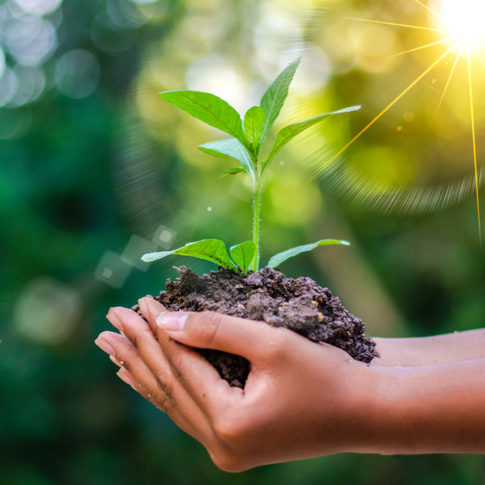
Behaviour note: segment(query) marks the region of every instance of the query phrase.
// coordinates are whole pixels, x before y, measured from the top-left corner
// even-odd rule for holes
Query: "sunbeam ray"
[[[437,107],[435,117],[439,113],[447,96],[450,95],[451,86],[455,81],[463,83],[461,91],[465,96],[468,90],[474,170],[470,175],[470,183],[460,183],[453,193],[453,197],[448,197],[445,185],[436,189],[430,197],[426,197],[426,191],[408,191],[403,187],[391,191],[392,197],[389,192],[392,187],[379,187],[375,185],[371,197],[375,197],[380,208],[387,202],[396,210],[400,207],[405,208],[418,207],[411,199],[415,195],[419,198],[419,210],[422,209],[421,200],[428,209],[434,204],[438,207],[443,207],[442,200],[448,200],[447,204],[475,193],[480,247],[482,247],[482,237],[479,189],[482,183],[485,171],[480,165],[477,151],[478,143],[478,112],[475,106],[477,95],[474,91],[475,78],[478,74],[474,68],[473,63],[480,63],[485,69],[485,31],[482,26],[485,13],[485,0],[464,1],[454,0],[442,0],[435,5],[431,0],[410,0],[429,12],[429,21],[418,25],[405,23],[350,16],[340,16],[347,20],[434,33],[434,39],[425,44],[390,55],[394,57],[425,50],[437,46],[444,46],[440,56],[423,70],[419,76],[400,92],[397,96],[342,147],[332,156],[318,148],[311,156],[312,178],[320,177],[324,171],[326,175],[338,172],[339,176],[350,177],[351,183],[359,185],[358,190],[354,193],[355,199],[362,200],[362,194],[368,185],[357,184],[357,179],[349,171],[341,155],[363,135],[427,75],[452,53],[452,65],[448,72],[439,70],[439,75],[446,79]],[[466,105],[466,99],[462,94],[460,101]]]
[[[448,38],[443,39],[433,42],[429,43],[413,48],[394,54],[390,57],[395,57],[422,50],[433,46],[440,45],[444,43],[449,42],[453,40],[454,39],[450,37]]]
[[[357,21],[362,22],[377,24],[413,29],[426,31],[430,31],[434,32],[445,33],[449,35],[451,32],[447,30],[432,27],[428,27],[392,22],[376,20],[356,17],[343,16],[344,19]]]
[[[474,50],[477,57],[483,66],[485,67],[485,61],[479,49],[475,46],[474,45]]]
[[[471,59],[470,48],[468,48],[467,51],[468,79],[469,94],[472,137],[473,150],[474,164],[475,186],[476,192],[477,214],[478,222],[478,229],[480,244],[482,247],[481,219],[480,210],[479,185],[479,176],[478,171],[477,152],[476,139],[475,116],[474,106],[473,91],[472,72]]]
[[[441,107],[445,96],[451,83],[453,77],[456,70],[456,68],[461,57],[463,53],[463,46],[461,46],[458,52],[448,77],[437,107],[436,113],[437,115]]]
[[[441,19],[442,17],[442,15],[438,12],[432,8],[428,5],[425,4],[419,0],[415,0],[416,3],[430,12],[436,16]]]
[[[337,159],[358,139],[371,127],[391,108],[415,86],[444,59],[445,59],[452,50],[456,47],[456,43],[449,48],[437,59],[429,66],[395,98],[372,120],[356,135],[327,162],[325,166],[329,165]],[[314,178],[321,174],[324,168],[320,167],[315,169],[315,173],[313,177]]]

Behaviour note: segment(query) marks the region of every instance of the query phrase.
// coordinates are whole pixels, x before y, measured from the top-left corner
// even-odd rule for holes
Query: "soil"
[[[296,279],[288,278],[278,270],[265,267],[256,273],[251,271],[247,274],[225,269],[221,269],[199,276],[184,266],[176,269],[180,275],[176,280],[167,279],[166,289],[154,298],[171,311],[183,310],[190,311],[214,311],[233,316],[263,321],[275,327],[285,327],[315,342],[324,342],[342,349],[355,359],[367,363],[379,355],[375,349],[375,342],[365,336],[363,322],[348,311],[342,304],[339,298],[333,295],[328,288],[323,288],[310,278],[300,277]],[[216,350],[199,349],[200,353],[218,370],[219,374],[232,385],[243,388],[251,366],[245,358]],[[140,310],[135,305],[134,310]]]

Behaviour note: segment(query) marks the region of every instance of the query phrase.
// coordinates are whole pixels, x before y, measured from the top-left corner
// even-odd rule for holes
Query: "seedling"
[[[184,246],[175,250],[150,253],[141,256],[144,262],[153,262],[173,254],[190,256],[210,261],[224,268],[238,270],[247,273],[249,269],[258,271],[260,266],[260,218],[263,187],[263,175],[276,154],[290,141],[300,133],[330,116],[357,111],[361,106],[353,106],[327,113],[289,125],[279,131],[267,156],[262,156],[262,147],[287,98],[289,88],[301,58],[286,66],[260,99],[260,105],[251,107],[242,119],[237,111],[224,100],[210,93],[186,90],[168,91],[160,93],[161,98],[209,125],[229,134],[231,138],[201,145],[198,149],[210,155],[235,159],[240,165],[226,171],[225,174],[236,174],[243,173],[251,178],[253,191],[252,202],[252,239],[231,247],[229,254],[224,242],[217,239],[207,239],[188,243]],[[323,239],[313,243],[295,247],[274,255],[268,260],[267,267],[274,268],[290,258],[323,245],[351,245],[348,241],[332,239]]]

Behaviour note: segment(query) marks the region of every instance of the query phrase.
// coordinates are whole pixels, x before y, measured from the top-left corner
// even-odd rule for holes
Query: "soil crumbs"
[[[176,280],[167,279],[166,291],[162,291],[156,299],[170,311],[213,311],[233,316],[262,321],[274,327],[285,327],[315,342],[324,342],[341,348],[356,360],[368,363],[379,354],[375,351],[375,342],[365,336],[363,322],[348,311],[342,304],[339,298],[333,295],[328,288],[322,288],[309,277],[288,278],[280,271],[266,267],[256,273],[251,271],[247,274],[225,269],[221,269],[200,276],[184,266],[176,269],[180,275]],[[250,369],[249,363],[245,358],[216,350],[199,349],[200,353],[218,370],[219,374],[232,385],[243,388]]]

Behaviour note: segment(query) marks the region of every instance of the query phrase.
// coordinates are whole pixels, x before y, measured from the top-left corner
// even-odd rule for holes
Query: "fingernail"
[[[134,389],[136,390],[136,383],[130,374],[123,368],[117,372],[117,376],[124,382],[129,385]]]
[[[147,305],[145,299],[147,297],[143,297],[138,300],[138,303],[141,311],[144,316],[147,317],[148,315],[148,310]]]
[[[116,313],[116,311],[112,309],[111,308],[106,316],[106,317],[111,324],[116,328],[121,331],[122,329],[122,324],[120,319]]]
[[[164,330],[171,332],[176,332],[182,330],[188,315],[186,313],[176,312],[162,312],[157,316],[156,321],[157,326]]]
[[[145,309],[146,313],[147,314],[144,313],[147,318],[152,321],[155,321],[160,312],[160,306],[156,301],[155,299],[147,297],[145,297],[141,300],[143,300],[143,305]]]
[[[105,338],[105,337],[101,336],[95,340],[95,344],[105,352],[111,355],[115,354],[115,351],[113,347],[109,341]]]

